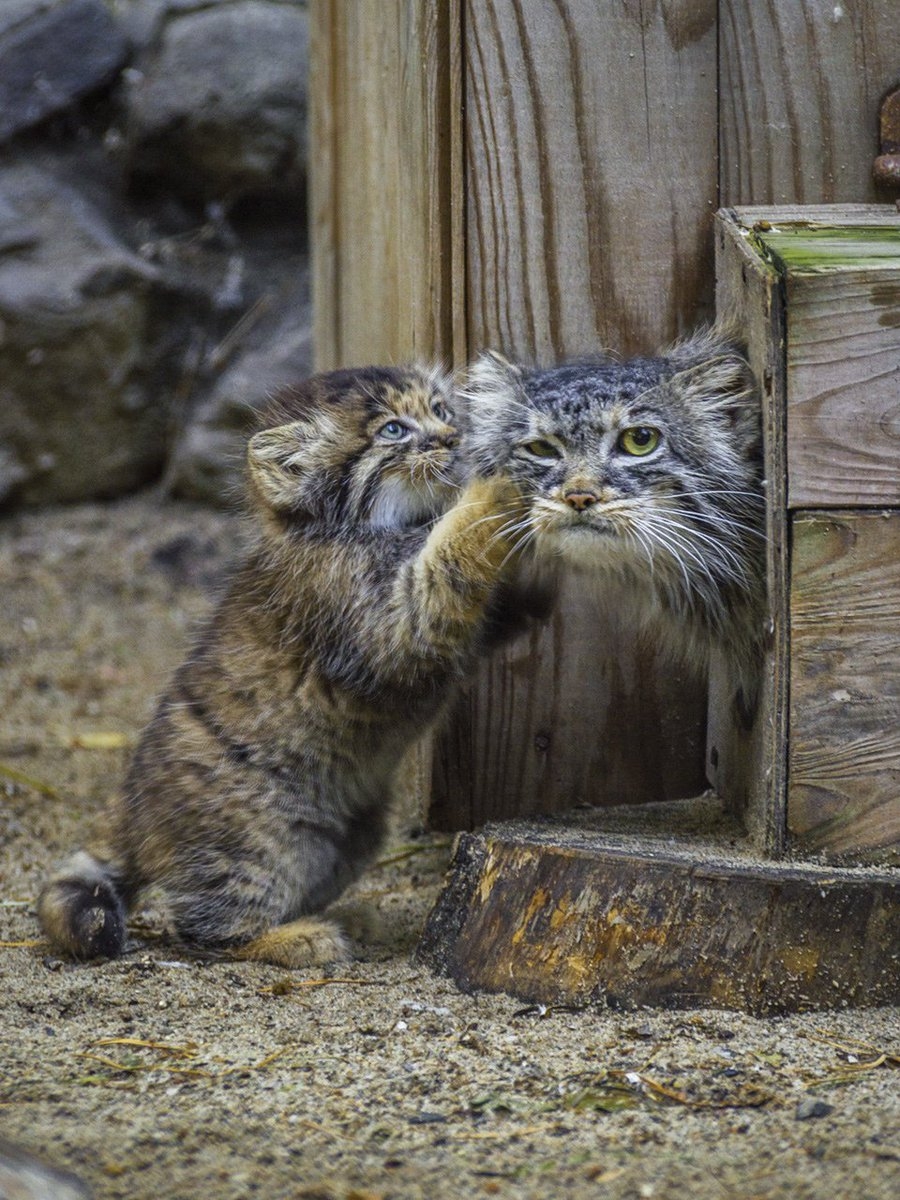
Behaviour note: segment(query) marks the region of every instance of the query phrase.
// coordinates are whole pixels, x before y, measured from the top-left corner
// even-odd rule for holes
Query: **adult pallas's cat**
[[[396,769],[405,751],[432,723],[479,650],[488,611],[513,544],[506,528],[520,507],[518,490],[501,474],[471,481],[458,493],[458,437],[448,384],[432,371],[373,368],[317,376],[283,395],[273,425],[252,437],[248,452],[249,506],[255,529],[253,547],[142,736],[121,793],[111,807],[108,843],[75,853],[49,881],[39,900],[39,915],[54,949],[79,958],[118,955],[125,944],[125,916],[142,887],[160,888],[178,937],[186,943],[290,966],[326,962],[346,955],[344,932],[334,921],[316,917],[359,874],[382,841]]]
[[[656,356],[621,362],[604,359],[584,360],[544,369],[517,366],[489,353],[470,372],[470,458],[478,475],[500,470],[519,482],[532,504],[517,526],[520,545],[529,549],[530,570],[547,577],[561,564],[594,575],[584,586],[609,589],[614,601],[640,613],[663,641],[689,663],[703,670],[711,645],[721,645],[738,669],[742,683],[741,704],[752,706],[755,674],[764,635],[763,500],[759,407],[754,379],[740,347],[727,331],[708,329]]]

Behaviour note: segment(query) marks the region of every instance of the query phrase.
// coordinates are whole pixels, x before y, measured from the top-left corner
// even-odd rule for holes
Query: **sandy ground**
[[[99,1198],[311,1197],[326,1200],[468,1197],[752,1198],[886,1200],[900,1195],[900,1027],[898,1010],[841,1011],[762,1021],[726,1011],[614,1013],[603,1009],[541,1012],[505,996],[465,996],[412,962],[411,951],[447,864],[448,840],[424,836],[405,822],[357,892],[381,911],[386,938],[334,972],[289,974],[265,965],[194,962],[161,938],[152,912],[137,914],[133,952],[118,962],[76,967],[52,958],[42,943],[32,907],[44,870],[82,838],[122,771],[126,757],[236,542],[236,525],[230,518],[147,498],[9,518],[0,526],[0,659],[3,693],[0,739],[0,1135],[76,1173]]]

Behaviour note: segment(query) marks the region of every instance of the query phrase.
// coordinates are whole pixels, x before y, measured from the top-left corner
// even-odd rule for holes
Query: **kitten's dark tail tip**
[[[122,954],[126,943],[125,908],[116,886],[116,876],[111,867],[83,850],[76,854],[48,881],[39,898],[37,907],[41,923],[53,949],[57,952],[76,959],[115,958]]]

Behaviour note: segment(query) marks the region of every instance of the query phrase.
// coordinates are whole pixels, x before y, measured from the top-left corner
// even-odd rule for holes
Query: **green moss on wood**
[[[803,224],[763,227],[761,223],[752,229],[752,240],[759,253],[782,274],[815,273],[849,269],[873,269],[894,268],[900,271],[900,222],[895,226],[826,227]]]

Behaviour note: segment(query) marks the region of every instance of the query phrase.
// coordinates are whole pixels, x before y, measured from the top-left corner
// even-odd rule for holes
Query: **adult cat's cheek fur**
[[[711,646],[718,645],[751,674],[760,657],[765,621],[763,489],[761,478],[761,432],[757,389],[740,346],[726,329],[705,331],[653,357],[620,362],[597,357],[543,369],[513,365],[492,354],[479,359],[470,372],[470,456],[479,469],[486,470],[511,452],[508,471],[533,499],[526,547],[530,556],[592,573],[598,590],[625,578],[633,598],[628,604],[652,615],[659,625],[657,641],[700,671],[705,667]],[[611,487],[619,499],[605,496]]]

